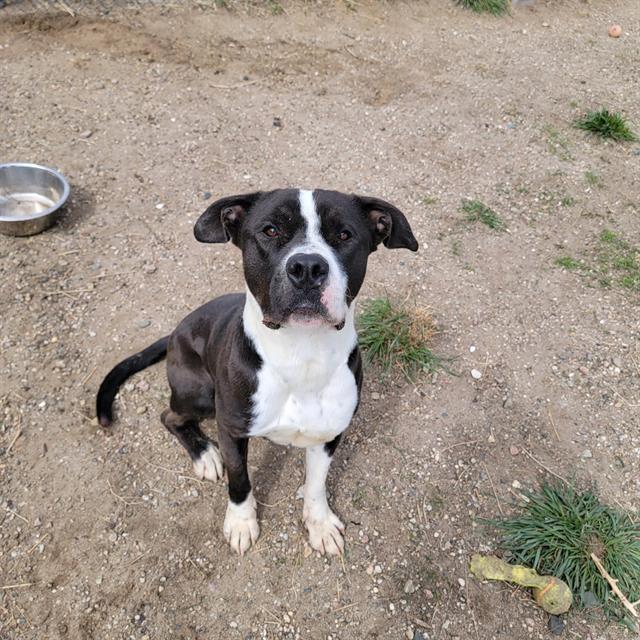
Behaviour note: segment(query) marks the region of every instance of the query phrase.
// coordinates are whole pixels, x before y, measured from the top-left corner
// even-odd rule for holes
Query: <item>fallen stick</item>
[[[609,584],[613,592],[620,600],[625,608],[636,618],[640,617],[636,607],[640,604],[640,600],[632,604],[621,591],[617,585],[618,580],[613,578],[605,569],[600,560],[593,552],[589,555],[601,574]]]

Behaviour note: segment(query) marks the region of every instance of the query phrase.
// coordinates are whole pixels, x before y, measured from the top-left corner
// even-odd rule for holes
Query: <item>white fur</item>
[[[348,309],[344,327],[339,331],[334,327],[324,324],[312,327],[302,325],[284,326],[275,331],[263,325],[261,308],[248,289],[243,318],[244,330],[253,343],[263,362],[257,374],[257,387],[253,397],[253,419],[249,435],[265,437],[279,444],[307,447],[329,442],[346,429],[350,422],[357,404],[357,385],[353,374],[347,364],[348,357],[356,344],[353,305]]]
[[[303,518],[309,533],[310,546],[321,553],[342,554],[344,549],[344,526],[337,516],[330,509],[327,500],[325,483],[331,460],[323,445],[306,448],[306,475],[304,489],[304,499]]]
[[[257,541],[260,532],[256,514],[256,501],[251,491],[243,503],[236,504],[231,501],[228,502],[223,528],[223,532],[226,539],[233,550],[242,555]]]
[[[223,463],[221,455],[218,449],[211,443],[207,448],[193,464],[195,476],[201,479],[206,479],[215,482],[223,477]]]
[[[327,283],[322,295],[322,301],[335,324],[340,323],[346,316],[348,309],[345,298],[347,282],[346,276],[333,250],[322,236],[320,226],[320,218],[317,212],[312,190],[299,190],[299,196],[300,212],[306,224],[305,242],[292,248],[284,258],[282,264],[283,269],[291,256],[297,253],[309,254],[313,253],[322,256],[329,265],[329,273]]]

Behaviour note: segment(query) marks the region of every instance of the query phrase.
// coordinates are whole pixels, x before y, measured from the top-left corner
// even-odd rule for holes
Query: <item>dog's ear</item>
[[[220,199],[209,206],[196,222],[194,229],[195,238],[200,242],[207,243],[224,243],[230,239],[238,246],[241,227],[247,213],[260,196],[261,192],[254,193],[237,195]]]
[[[378,198],[362,196],[355,196],[361,207],[371,230],[373,240],[372,251],[376,250],[377,246],[381,241],[388,249],[405,248],[416,252],[418,248],[418,243],[404,214],[392,204]]]

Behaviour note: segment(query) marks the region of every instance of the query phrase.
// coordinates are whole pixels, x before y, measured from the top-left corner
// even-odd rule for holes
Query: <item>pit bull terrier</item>
[[[388,248],[419,249],[405,214],[391,204],[380,199],[323,190],[277,189],[222,198],[209,206],[195,224],[195,239],[205,243],[233,242],[242,252],[246,292],[219,296],[188,315],[172,333],[115,366],[104,379],[97,394],[97,415],[102,427],[112,424],[112,404],[119,387],[129,376],[166,357],[168,379],[171,391],[170,408],[163,412],[160,420],[190,454],[196,476],[214,481],[223,478],[223,467],[227,469],[229,497],[223,528],[225,538],[236,552],[244,554],[260,535],[255,502],[246,464],[250,437],[264,437],[276,443],[304,448],[306,452],[303,517],[312,547],[322,553],[341,554],[344,548],[344,525],[328,506],[325,483],[334,451],[357,409],[362,382],[362,366],[354,320],[354,300],[363,283],[369,255],[382,243]],[[216,417],[218,445],[202,431],[201,420]]]

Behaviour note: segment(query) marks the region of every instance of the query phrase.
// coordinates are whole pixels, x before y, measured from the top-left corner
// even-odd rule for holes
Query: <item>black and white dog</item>
[[[230,240],[242,250],[246,293],[223,295],[187,315],[173,333],[117,365],[102,382],[96,399],[99,422],[106,427],[112,423],[112,403],[120,385],[131,375],[166,357],[168,378],[171,389],[170,407],[160,418],[167,429],[176,436],[190,455],[197,476],[215,481],[223,476],[223,463],[228,473],[229,499],[223,529],[227,542],[241,555],[258,539],[259,529],[247,464],[249,437],[265,437],[279,444],[306,448],[306,469],[303,516],[313,548],[323,553],[342,554],[344,526],[328,506],[325,482],[335,448],[357,409],[362,381],[362,369],[354,320],[354,300],[363,283],[369,254],[382,242],[387,248],[406,248],[416,252],[418,244],[402,211],[383,200],[322,190],[281,189],[222,198],[208,207],[195,224],[195,239],[207,243],[221,243]],[[201,420],[216,416],[219,446],[201,431]]]

